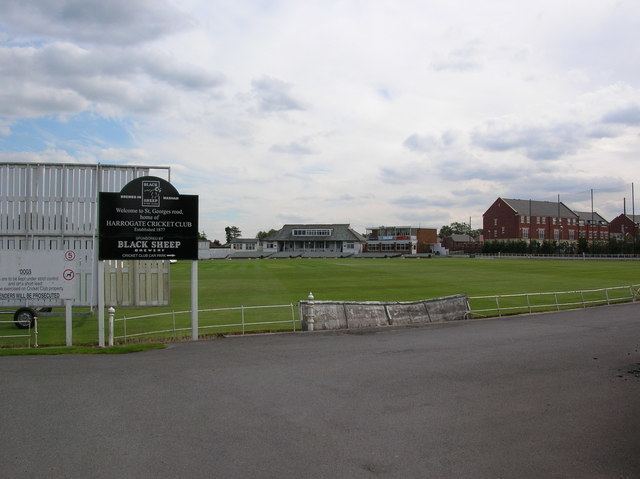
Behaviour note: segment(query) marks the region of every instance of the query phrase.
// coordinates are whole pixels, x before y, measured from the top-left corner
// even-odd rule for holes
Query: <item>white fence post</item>
[[[109,346],[113,346],[114,344],[114,323],[115,309],[112,305],[108,310],[109,330],[109,337],[108,342]]]
[[[34,316],[34,347],[37,348],[38,346],[38,315]]]
[[[65,312],[65,332],[66,346],[68,347],[72,346],[72,311],[71,300],[64,300]]]
[[[292,322],[293,328],[293,332],[296,332],[295,319],[295,315],[293,303],[291,303],[290,306],[291,306]]]
[[[308,312],[307,329],[309,331],[313,331],[314,329],[314,325],[315,321],[314,318],[315,314],[314,307],[314,297],[311,291],[308,296],[309,314]]]
[[[241,305],[241,317],[242,331],[242,335],[246,334],[245,333],[245,322],[244,307],[245,306]]]

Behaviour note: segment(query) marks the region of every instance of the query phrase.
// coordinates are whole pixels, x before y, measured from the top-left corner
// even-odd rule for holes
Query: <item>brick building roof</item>
[[[584,212],[574,211],[578,216],[580,220],[590,223],[592,219],[592,212]],[[607,225],[609,222],[596,212],[593,212],[593,218],[596,224],[600,224]]]
[[[502,200],[510,206],[518,215],[549,217],[572,218],[576,218],[579,216],[563,203],[546,201],[528,200],[502,198]]]

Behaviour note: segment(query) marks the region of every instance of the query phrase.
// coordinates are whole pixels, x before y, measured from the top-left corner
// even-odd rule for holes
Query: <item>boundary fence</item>
[[[450,256],[463,256],[472,255],[478,258],[519,259],[554,259],[577,260],[596,260],[600,259],[605,260],[640,260],[640,254],[540,254],[518,253],[463,253],[459,254],[450,254]]]
[[[213,331],[217,333],[235,333],[243,335],[248,332],[263,332],[267,330],[290,331],[301,330],[300,326],[296,327],[296,323],[300,321],[296,316],[293,302],[288,304],[248,306],[202,309],[198,310],[199,316],[198,332]],[[109,332],[109,343],[120,342],[126,343],[133,339],[148,336],[153,336],[171,339],[179,339],[190,336],[192,330],[189,321],[191,310],[183,310],[135,316],[114,318],[113,325]],[[284,314],[288,315],[286,319],[281,319]],[[256,313],[260,313],[260,317],[256,319]],[[231,319],[235,315],[237,320]]]
[[[4,335],[0,335],[0,340],[5,339],[11,340],[16,339],[21,339],[25,338],[27,343],[27,347],[30,348],[32,344],[32,335],[34,339],[34,346],[37,347],[38,345],[37,338],[38,334],[37,329],[37,321],[35,319],[33,328],[30,324],[28,328],[23,329],[15,330],[18,334]],[[0,320],[0,324],[14,324],[14,320]]]
[[[634,302],[640,299],[640,284],[633,285],[583,290],[552,292],[522,293],[515,294],[493,295],[468,297],[468,317],[490,317],[519,314],[530,314],[537,312],[570,309],[578,309],[592,306],[605,305],[627,302]]]

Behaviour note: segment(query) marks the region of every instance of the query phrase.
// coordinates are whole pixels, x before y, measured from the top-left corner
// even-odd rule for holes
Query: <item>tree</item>
[[[273,229],[268,230],[270,231],[259,231],[256,236],[257,239],[262,240],[268,237],[272,236],[278,232],[280,230]]]
[[[451,236],[453,234],[467,234],[473,238],[477,239],[482,232],[482,229],[472,230],[470,224],[462,222],[454,222],[449,225],[445,225],[441,227],[440,232],[440,236],[443,237]]]
[[[219,240],[215,239],[214,239],[212,243],[211,242],[212,247],[221,247],[222,245]]]
[[[227,226],[225,228],[226,242],[230,243],[233,239],[238,238],[241,236],[241,230],[236,226]]]
[[[444,225],[440,228],[440,233],[439,233],[442,238],[451,236],[454,233],[452,228],[450,227],[452,226]]]
[[[207,236],[205,232],[206,231],[201,231],[203,232],[198,232],[198,240],[202,241],[207,240]]]

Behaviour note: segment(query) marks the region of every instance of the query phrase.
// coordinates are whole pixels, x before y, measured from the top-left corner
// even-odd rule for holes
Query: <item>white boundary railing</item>
[[[552,292],[544,292],[478,296],[469,297],[468,316],[473,317],[503,316],[503,314],[533,313],[543,311],[577,308],[585,308],[589,306],[604,305],[627,302],[634,302],[640,299],[640,284],[633,285],[583,290]],[[471,303],[481,301],[488,302],[492,300],[496,304],[488,308],[475,309]],[[537,299],[547,297],[553,298],[551,302],[532,302],[532,299]],[[580,301],[561,299],[570,295],[574,297],[580,296]],[[585,298],[585,294],[590,295],[600,295],[601,297],[594,299]],[[514,300],[520,300],[523,304],[513,305]],[[624,293],[612,295],[612,292]],[[510,303],[505,305],[505,300]]]
[[[38,347],[38,339],[37,322],[35,318],[33,327],[30,326],[27,328],[19,330],[27,332],[24,334],[0,335],[0,339],[6,339],[27,338],[27,347],[30,348],[32,344],[32,330],[34,333],[34,347]],[[14,320],[0,320],[0,324],[14,324]]]
[[[240,322],[226,322],[221,324],[199,325],[198,331],[210,330],[214,329],[218,330],[223,329],[232,330],[237,327],[243,336],[246,332],[247,328],[255,326],[287,324],[291,325],[292,331],[296,332],[296,320],[293,302],[288,304],[274,305],[247,306],[201,309],[197,313],[224,312],[240,311]],[[183,310],[181,311],[173,311],[153,314],[116,318],[114,318],[114,326],[118,323],[122,323],[123,334],[119,335],[115,335],[114,331],[115,327],[110,329],[110,334],[109,343],[112,344],[114,340],[121,340],[126,343],[128,339],[145,336],[156,335],[171,335],[174,339],[177,338],[177,333],[191,331],[191,326],[181,327],[176,327],[176,315],[186,314],[190,314],[192,310]],[[147,331],[132,333],[127,333],[127,324],[131,322],[151,318],[166,317],[171,316],[171,328],[157,329]],[[275,308],[286,309],[291,313],[291,318],[287,319],[272,321],[246,321],[245,314],[246,311],[265,309],[277,309]],[[206,319],[201,318],[202,321],[206,321]]]

